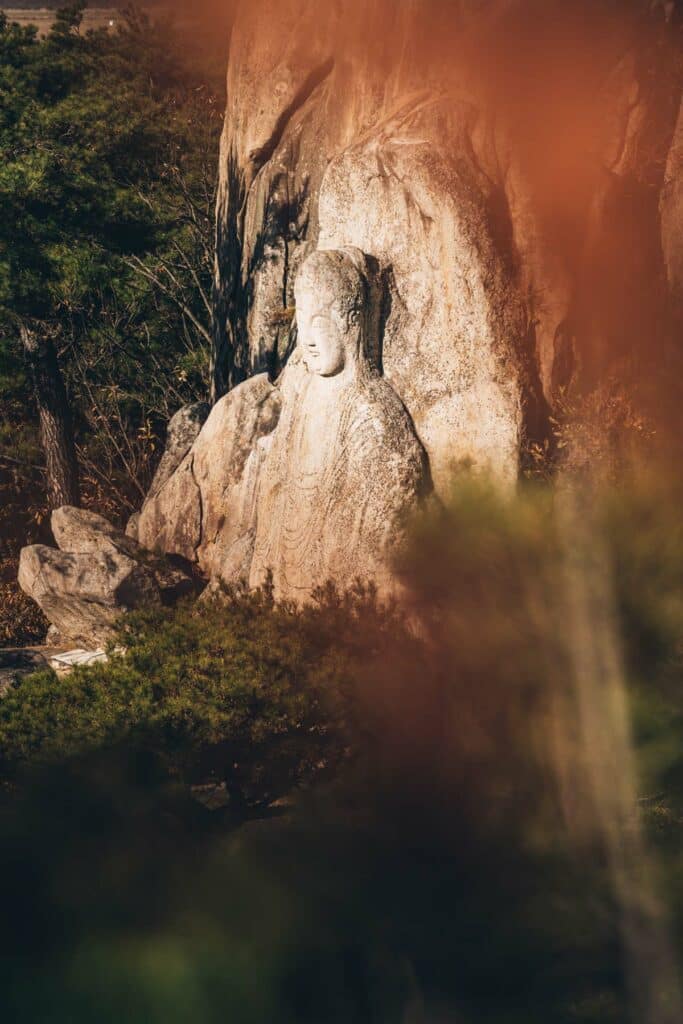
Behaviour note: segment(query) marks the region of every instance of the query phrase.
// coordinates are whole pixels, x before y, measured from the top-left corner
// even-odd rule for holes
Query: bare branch
[[[135,256],[124,259],[127,265],[154,285],[175,304],[192,323],[208,344],[211,345],[212,341],[210,331],[201,323],[187,304],[156,274],[149,269],[140,258]],[[162,267],[179,289],[181,287],[167,266]]]

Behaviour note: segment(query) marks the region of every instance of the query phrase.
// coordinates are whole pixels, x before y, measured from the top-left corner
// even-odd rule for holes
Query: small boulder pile
[[[122,613],[138,608],[173,603],[182,596],[198,592],[200,582],[192,570],[182,559],[154,554],[144,549],[136,540],[117,529],[102,516],[66,505],[52,513],[51,525],[57,549],[38,544],[22,549],[18,579],[23,591],[37,603],[62,639],[89,648],[105,644],[112,636],[115,623]]]

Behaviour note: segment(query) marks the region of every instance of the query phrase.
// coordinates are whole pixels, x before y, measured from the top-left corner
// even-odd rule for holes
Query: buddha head
[[[308,371],[327,379],[341,375],[352,379],[367,362],[368,327],[371,301],[369,282],[366,273],[366,258],[359,249],[346,248],[337,250],[319,250],[312,253],[303,263],[295,282],[295,296],[299,344]]]

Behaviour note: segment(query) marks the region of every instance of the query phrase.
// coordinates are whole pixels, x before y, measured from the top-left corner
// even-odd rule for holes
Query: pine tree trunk
[[[50,339],[38,340],[34,332],[22,323],[20,327],[21,339],[32,381],[35,397],[39,412],[41,443],[45,457],[48,504],[52,509],[67,505],[80,505],[78,470],[71,417],[65,389],[54,346]]]

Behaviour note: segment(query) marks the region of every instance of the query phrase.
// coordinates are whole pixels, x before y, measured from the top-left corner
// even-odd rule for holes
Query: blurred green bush
[[[625,953],[623,913],[606,835],[617,826],[626,846],[642,815],[648,828],[652,868],[671,915],[676,951],[681,949],[683,821],[683,692],[680,685],[683,547],[678,488],[657,480],[635,477],[621,488],[583,498],[576,537],[561,510],[562,492],[531,485],[509,500],[483,485],[461,485],[419,523],[399,568],[404,590],[400,613],[363,587],[343,596],[329,588],[305,609],[274,604],[270,593],[233,592],[220,601],[137,615],[121,627],[126,655],[59,680],[48,672],[22,681],[0,704],[2,764],[0,898],[6,913],[1,936],[0,998],[10,1018],[24,1021],[389,1022],[451,1020],[485,1024],[624,1021],[642,979]],[[592,570],[608,570],[609,607],[595,619],[595,630],[611,628],[632,710],[634,745],[617,765],[618,773],[639,772],[638,800],[625,822],[601,822],[579,703],[567,565],[578,553]],[[616,728],[607,717],[599,740],[616,749]],[[224,795],[214,803],[204,797],[212,785]]]

